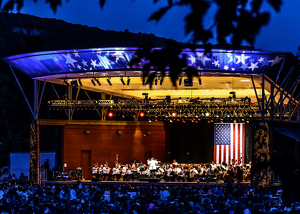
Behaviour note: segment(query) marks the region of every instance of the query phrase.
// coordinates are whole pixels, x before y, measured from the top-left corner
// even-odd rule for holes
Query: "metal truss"
[[[278,85],[278,81],[282,72],[283,67],[285,60],[284,60],[278,72],[275,80],[273,80],[264,75],[260,76],[261,78],[261,86],[262,94],[260,98],[258,95],[257,90],[254,83],[254,78],[252,75],[251,78],[257,101],[261,115],[261,119],[264,120],[266,119],[271,120],[290,121],[299,122],[299,111],[300,107],[298,98],[300,97],[300,92],[296,96],[295,93],[298,89],[299,92],[300,75],[296,73],[294,67],[291,68],[287,74],[283,78],[282,82]],[[271,93],[269,97],[265,96],[265,89],[267,85]],[[255,79],[259,81],[258,77]]]

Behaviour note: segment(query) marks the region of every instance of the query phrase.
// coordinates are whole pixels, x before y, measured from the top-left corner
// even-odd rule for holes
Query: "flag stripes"
[[[223,162],[230,163],[232,159],[237,161],[241,159],[243,164],[244,162],[245,144],[245,124],[243,123],[217,123],[215,124],[214,125],[214,162],[218,164],[220,164]]]

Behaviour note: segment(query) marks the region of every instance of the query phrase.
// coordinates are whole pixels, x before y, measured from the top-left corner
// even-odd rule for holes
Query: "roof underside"
[[[250,97],[255,98],[253,85],[250,79],[250,75],[254,75],[255,84],[259,96],[261,88],[261,79],[258,75],[267,73],[275,65],[282,62],[286,54],[281,53],[254,51],[240,51],[222,50],[212,49],[210,56],[204,55],[204,50],[200,49],[193,51],[185,49],[180,56],[181,58],[185,53],[188,66],[192,66],[197,69],[202,76],[200,85],[197,78],[193,78],[193,86],[187,87],[183,84],[179,85],[179,79],[175,88],[170,80],[168,71],[160,86],[160,81],[150,89],[149,85],[143,85],[141,80],[142,74],[142,69],[147,60],[143,60],[137,65],[130,67],[129,63],[135,56],[136,48],[91,48],[93,49],[65,50],[32,53],[10,56],[2,59],[8,63],[8,64],[26,74],[32,78],[60,84],[64,84],[64,80],[70,81],[80,79],[82,83],[82,89],[90,90],[98,92],[102,92],[128,98],[143,98],[142,93],[148,93],[150,98],[160,98],[169,95],[173,98],[184,97],[228,97],[230,91],[236,91],[238,97]],[[100,81],[101,85],[94,86],[90,79],[96,78]],[[130,83],[124,85],[119,78],[124,78],[125,84],[130,77]],[[111,85],[105,80],[110,76]],[[184,80],[185,76],[184,70],[181,75]],[[266,88],[265,94],[268,95],[268,89]],[[157,74],[159,79],[160,73]]]

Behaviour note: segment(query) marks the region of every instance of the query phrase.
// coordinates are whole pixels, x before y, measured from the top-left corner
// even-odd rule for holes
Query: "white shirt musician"
[[[112,174],[114,175],[119,174],[119,169],[116,167],[115,166],[112,170]]]
[[[108,174],[108,170],[104,164],[104,167],[102,169],[102,173],[104,174]]]

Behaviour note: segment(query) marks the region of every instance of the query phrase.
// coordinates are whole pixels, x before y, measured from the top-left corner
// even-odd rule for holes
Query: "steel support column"
[[[30,183],[33,184],[39,185],[41,184],[40,173],[40,154],[39,135],[39,126],[37,122],[39,120],[33,120],[31,124],[30,125]]]
[[[31,184],[35,184],[39,185],[41,184],[40,173],[40,155],[39,134],[39,126],[37,122],[38,120],[38,116],[35,117],[37,118],[31,122],[30,127],[30,180]],[[34,80],[34,99],[33,112],[37,112],[38,111],[39,103],[39,82],[38,80]]]
[[[72,88],[71,83],[68,87],[67,85],[68,89],[68,100],[72,100]],[[69,109],[68,112],[68,120],[72,120],[72,109]]]

